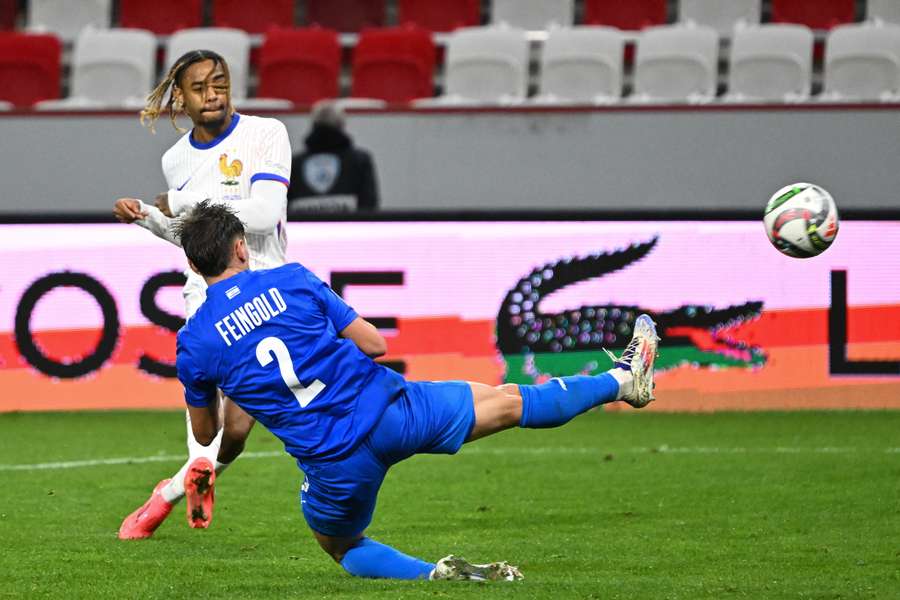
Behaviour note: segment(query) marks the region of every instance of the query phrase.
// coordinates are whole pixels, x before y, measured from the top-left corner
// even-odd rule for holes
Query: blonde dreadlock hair
[[[158,119],[163,109],[163,99],[169,94],[165,107],[168,112],[173,126],[179,132],[183,133],[187,132],[177,124],[177,116],[181,109],[181,105],[176,105],[174,91],[186,69],[193,64],[207,60],[212,60],[215,66],[221,65],[226,75],[230,81],[230,74],[227,64],[222,56],[215,52],[208,50],[192,50],[183,55],[172,65],[163,81],[147,96],[147,104],[140,113],[140,123],[155,133],[155,123]]]

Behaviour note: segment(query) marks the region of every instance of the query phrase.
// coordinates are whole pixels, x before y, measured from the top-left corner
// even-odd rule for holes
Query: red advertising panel
[[[610,367],[600,348],[621,349],[630,337],[629,324],[638,311],[652,314],[662,335],[654,410],[675,411],[831,408],[900,408],[900,222],[852,221],[843,223],[835,244],[819,257],[804,260],[785,257],[770,246],[759,222],[415,222],[289,223],[289,260],[301,262],[327,282],[363,315],[384,329],[390,351],[385,359],[411,379],[465,379],[494,384],[538,382],[557,375],[598,372]],[[174,370],[174,333],[184,320],[180,289],[185,261],[180,249],[137,227],[120,225],[0,225],[0,265],[4,274],[0,295],[0,411],[129,408],[175,408],[183,405]]]

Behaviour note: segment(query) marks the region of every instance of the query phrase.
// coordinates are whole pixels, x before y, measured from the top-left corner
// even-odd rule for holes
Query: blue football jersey
[[[177,335],[177,374],[185,389],[185,400],[191,406],[206,406],[215,401],[217,387],[283,442],[288,453],[303,462],[331,460],[348,455],[363,441],[387,407],[405,389],[405,378],[369,358],[351,341],[338,335],[358,314],[318,278],[300,264],[292,263],[271,270],[245,271],[208,287],[206,300]]]

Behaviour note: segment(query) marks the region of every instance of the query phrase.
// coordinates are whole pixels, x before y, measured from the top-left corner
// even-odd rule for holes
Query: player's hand
[[[145,218],[149,214],[141,210],[141,202],[133,198],[119,198],[114,205],[113,212],[116,219],[124,223],[132,223],[137,220]]]
[[[171,218],[175,216],[171,211],[169,204],[168,195],[167,191],[156,196],[155,203],[156,207],[166,216]]]

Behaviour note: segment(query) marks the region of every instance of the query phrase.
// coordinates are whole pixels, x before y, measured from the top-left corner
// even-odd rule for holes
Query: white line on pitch
[[[463,447],[461,454],[484,455],[543,455],[578,454],[582,455],[633,454],[648,454],[652,453],[689,455],[694,454],[849,454],[861,452],[871,452],[893,454],[900,454],[900,447],[882,449],[859,449],[852,447],[707,447],[671,447],[663,445],[658,447],[636,447],[624,449],[585,447],[531,447],[485,448],[474,446]],[[180,461],[185,459],[185,455],[155,455],[142,457],[127,457],[27,464],[0,464],[0,471],[25,471],[58,470],[99,466],[108,466]],[[265,452],[246,452],[241,455],[242,459],[272,458],[286,455],[281,451],[267,451]]]
[[[128,457],[84,460],[27,464],[0,464],[0,471],[27,471],[67,469],[98,466],[139,464],[159,462],[182,461],[186,459],[186,455],[155,455],[143,457]],[[246,452],[242,454],[242,458],[270,458],[284,455],[283,451],[270,451],[268,452]]]

